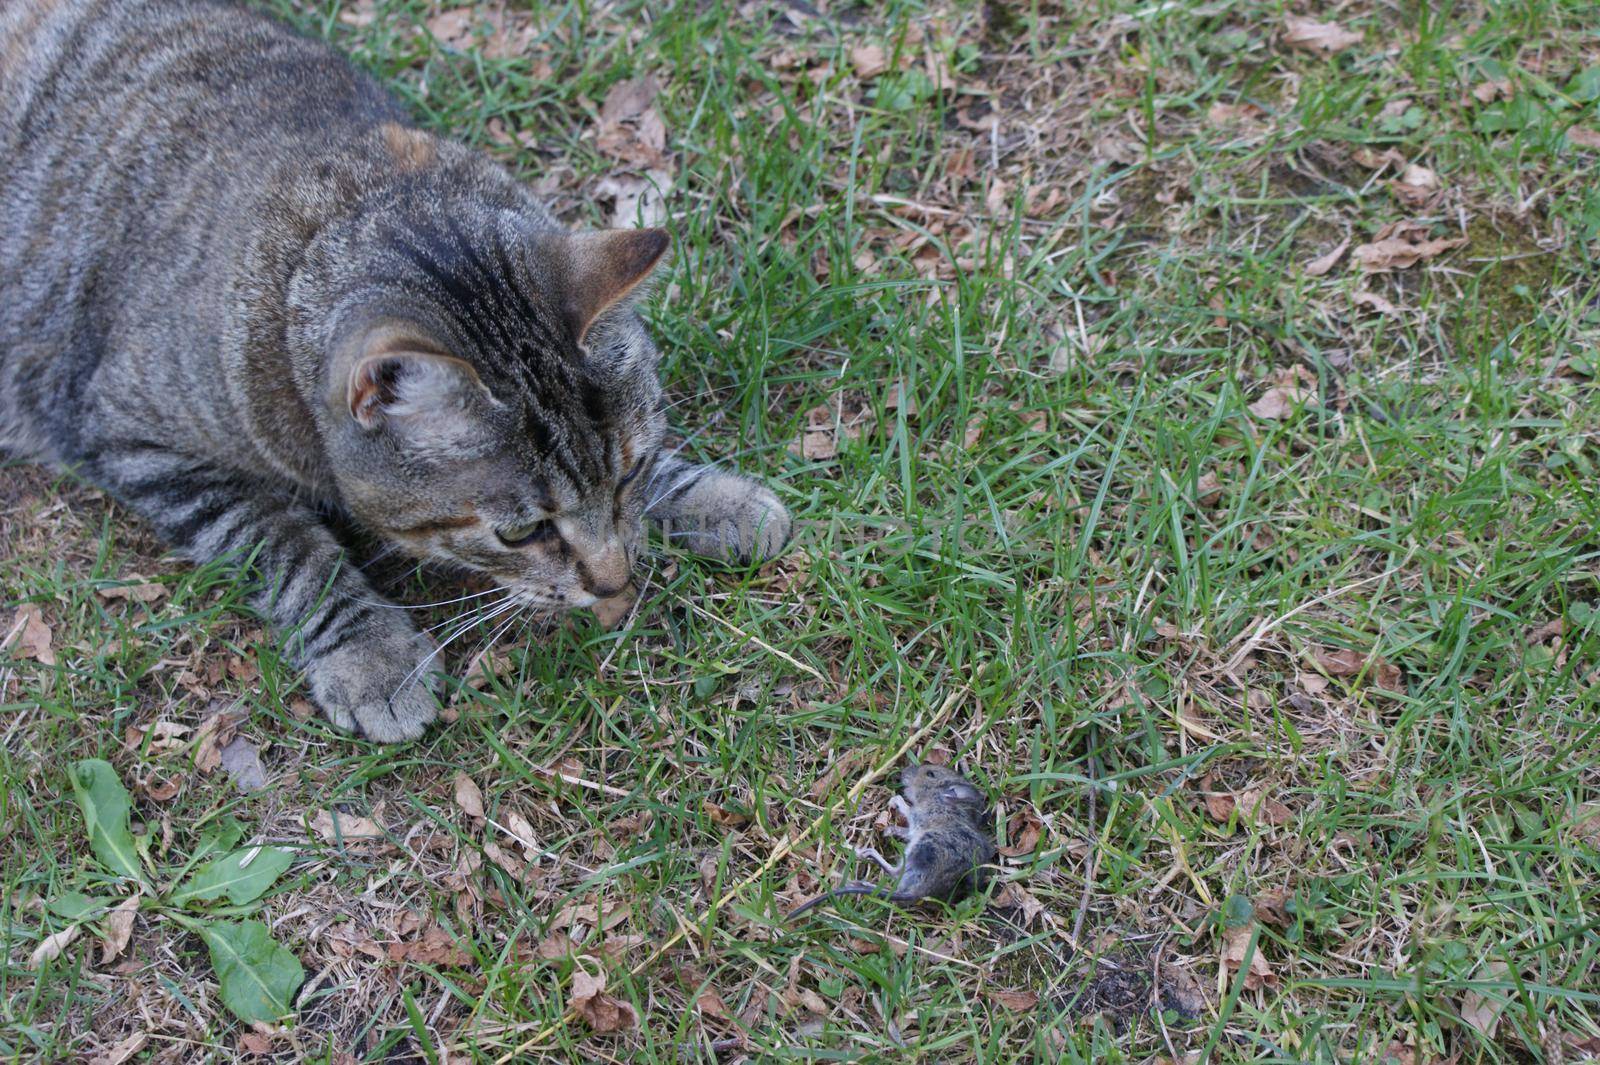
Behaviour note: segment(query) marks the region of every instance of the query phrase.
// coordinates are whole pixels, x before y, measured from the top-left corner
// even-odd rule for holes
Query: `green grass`
[[[264,915],[310,975],[295,1024],[264,1039],[284,1060],[721,1060],[1132,1061],[1189,1053],[1220,1061],[1575,1061],[1600,1054],[1600,767],[1596,350],[1600,335],[1600,190],[1570,130],[1600,130],[1600,8],[1570,0],[1342,9],[1365,42],[1328,59],[1284,47],[1281,7],[1257,2],[830,6],[831,15],[727,3],[536,6],[528,46],[554,73],[429,40],[424,3],[378,0],[369,25],[341,22],[338,4],[269,4],[393,83],[430,127],[484,146],[548,189],[567,222],[605,224],[594,184],[618,168],[591,136],[601,99],[617,80],[654,74],[672,162],[674,265],[651,314],[687,449],[769,477],[805,526],[789,557],[757,573],[661,554],[652,597],[619,632],[577,616],[501,644],[487,683],[455,692],[456,721],[399,750],[353,742],[295,714],[296,682],[224,570],[165,563],[148,532],[88,489],[17,467],[0,479],[0,597],[40,605],[60,662],[6,662],[0,730],[0,1052],[19,1059],[70,1059],[144,1031],[149,1055],[231,1057],[252,1037],[223,1011],[198,938],[142,917],[120,973],[85,937],[37,973],[25,964],[35,942],[61,926],[43,904],[96,881],[63,766],[93,756],[117,765],[158,852],[184,855],[206,826],[232,815],[253,840],[304,848]],[[1007,871],[1044,910],[1030,919],[991,903],[916,915],[857,900],[790,926],[785,911],[853,870],[848,845],[876,844],[889,776],[913,736],[912,756],[957,759],[996,800],[1008,840],[1038,821],[1039,843]],[[124,744],[127,725],[199,721],[241,699],[272,782],[247,797],[176,750]],[[1414,216],[1469,244],[1405,271],[1365,278],[1346,260],[1320,279],[1302,267],[1340,242]],[[600,1038],[568,1013],[579,963],[639,1010],[638,1030]],[[1443,187],[1432,208],[1409,209],[1352,153],[1363,147],[1429,166]],[[389,845],[328,845],[306,831],[308,813],[335,807],[382,823]],[[789,452],[820,405],[867,426],[822,463]],[[441,922],[469,960],[383,953],[418,938],[417,923]],[[137,570],[169,589],[156,604],[108,601],[95,589]],[[864,84],[851,70],[850,50],[866,42],[916,62]],[[1249,409],[1297,366],[1304,408],[1274,420]],[[1247,934],[1272,974],[1250,989],[1219,958]],[[514,878],[482,845],[526,859],[504,827],[517,817],[538,837],[530,873]],[[1491,1037],[1460,1017],[1470,995],[1509,1000]],[[920,71],[931,48],[959,70],[961,94],[938,94]],[[457,771],[481,786],[490,825],[477,824],[451,798]],[[414,603],[459,595],[448,580],[391,575]],[[1215,799],[1251,793],[1281,802],[1283,815],[1252,817]],[[1359,674],[1329,676],[1318,663],[1337,648],[1365,657]],[[1261,108],[1238,127],[1207,118],[1217,103]],[[1503,78],[1514,98],[1479,104],[1471,90]],[[1387,317],[1351,303],[1363,289],[1402,309]],[[539,953],[560,930],[584,961]],[[1033,1009],[1007,1008],[994,991],[1036,992]],[[139,789],[153,779],[181,785],[166,802]]]

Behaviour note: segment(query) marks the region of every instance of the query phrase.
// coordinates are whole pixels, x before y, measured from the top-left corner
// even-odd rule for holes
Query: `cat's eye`
[[[555,534],[554,525],[550,520],[547,519],[516,526],[499,528],[495,530],[497,536],[505,546],[514,548],[525,546],[540,540],[547,539]]]

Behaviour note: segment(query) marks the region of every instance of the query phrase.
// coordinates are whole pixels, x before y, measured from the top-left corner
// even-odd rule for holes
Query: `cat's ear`
[[[471,365],[438,349],[429,340],[409,332],[383,329],[367,334],[352,355],[344,392],[344,403],[352,417],[366,430],[388,423],[406,423],[447,416],[464,408],[472,393],[486,391]]]
[[[620,229],[562,235],[556,239],[561,257],[563,313],[574,336],[581,344],[593,324],[606,313],[627,299],[651,274],[670,246],[670,237],[664,229]]]

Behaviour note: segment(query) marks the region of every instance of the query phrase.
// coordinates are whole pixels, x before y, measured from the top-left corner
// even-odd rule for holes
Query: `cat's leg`
[[[647,490],[647,515],[658,523],[669,542],[697,554],[740,563],[764,561],[782,552],[791,537],[792,521],[788,511],[769,488],[757,481],[707,465],[690,462],[675,456],[665,456],[656,463]]]
[[[283,635],[291,657],[305,669],[312,696],[334,725],[386,743],[419,737],[438,712],[430,681],[434,644],[414,627],[403,611],[383,602],[310,507],[194,459],[149,446],[101,450],[92,469],[112,493],[152,523],[174,548],[198,562],[231,556],[243,561],[248,557],[263,580],[255,602]]]

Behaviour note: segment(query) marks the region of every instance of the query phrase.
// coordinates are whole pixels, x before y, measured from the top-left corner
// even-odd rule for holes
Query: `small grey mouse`
[[[854,880],[802,904],[788,915],[791,920],[824,902],[844,895],[876,895],[904,905],[930,899],[954,902],[982,884],[988,876],[984,866],[994,862],[998,854],[990,810],[982,792],[955,770],[942,766],[929,764],[908,766],[901,773],[901,791],[890,804],[906,818],[907,827],[890,826],[889,833],[908,841],[903,862],[894,866],[873,848],[859,848],[856,856],[871,860],[898,881],[893,889]]]

